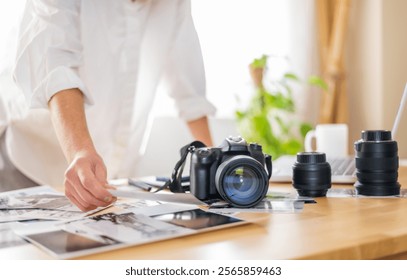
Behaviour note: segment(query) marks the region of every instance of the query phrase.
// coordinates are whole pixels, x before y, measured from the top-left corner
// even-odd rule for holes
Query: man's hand
[[[88,130],[84,108],[84,98],[82,92],[78,89],[74,88],[61,91],[55,94],[49,102],[49,106],[51,114],[51,118],[62,149],[69,164],[69,166],[65,174],[65,193],[68,198],[83,211],[88,211],[96,208],[100,206],[106,206],[117,200],[105,189],[108,188],[106,167],[102,159],[96,151],[92,140]]]
[[[109,188],[106,178],[107,177],[106,168],[101,157],[95,152],[84,151],[77,153],[67,170],[65,174],[65,179],[64,183],[66,196],[83,211],[89,211],[99,207],[105,207],[117,200],[105,189]]]

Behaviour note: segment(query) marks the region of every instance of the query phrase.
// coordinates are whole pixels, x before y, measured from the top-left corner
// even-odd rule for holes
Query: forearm
[[[59,92],[53,96],[49,102],[49,106],[51,114],[51,118],[58,138],[63,151],[69,164],[65,177],[64,183],[66,196],[83,211],[88,211],[101,206],[106,206],[115,201],[115,198],[104,188],[107,188],[107,171],[102,158],[98,154],[95,149],[88,129],[85,115],[83,95],[79,89],[67,89]]]
[[[208,146],[213,146],[212,140],[209,128],[208,120],[207,117],[203,117],[196,120],[191,121],[187,122],[190,131],[194,138],[204,143]]]
[[[49,102],[49,108],[51,113],[51,117],[59,142],[67,160],[70,163],[77,153],[85,150],[90,151],[94,151],[94,146],[88,130],[84,108],[84,98],[82,92],[78,89],[68,89],[59,92],[54,95]]]

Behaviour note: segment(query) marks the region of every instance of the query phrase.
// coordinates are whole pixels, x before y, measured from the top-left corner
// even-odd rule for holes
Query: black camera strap
[[[272,157],[270,155],[266,154],[265,155],[265,161],[266,167],[268,174],[268,179],[270,180],[272,173]]]
[[[181,180],[183,171],[186,161],[188,154],[193,152],[196,148],[202,148],[207,146],[203,143],[199,141],[195,141],[191,143],[187,145],[186,145],[180,149],[180,155],[181,155],[180,159],[176,164],[173,171],[170,179],[165,182],[166,183],[154,192],[156,192],[169,188],[171,192],[176,193],[183,193],[189,190],[189,186],[187,187],[182,186]]]

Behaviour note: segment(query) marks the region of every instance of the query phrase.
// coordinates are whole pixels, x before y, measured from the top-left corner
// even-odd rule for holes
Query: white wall
[[[360,138],[360,131],[368,129],[386,129],[391,130],[405,84],[407,80],[407,34],[406,30],[407,24],[407,0],[358,0],[352,1],[349,32],[347,40],[347,57],[346,57],[350,114],[349,122],[351,143]],[[399,148],[399,156],[407,158],[407,113],[405,111],[400,125],[397,137]]]

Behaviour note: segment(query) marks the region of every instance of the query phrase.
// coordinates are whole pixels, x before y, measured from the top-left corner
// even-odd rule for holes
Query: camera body
[[[241,137],[227,137],[219,147],[209,148],[198,148],[192,154],[190,168],[190,192],[200,200],[218,199],[222,199],[234,206],[239,207],[251,207],[263,200],[268,190],[268,181],[271,175],[271,157],[263,153],[261,145],[253,143],[249,144]]]

